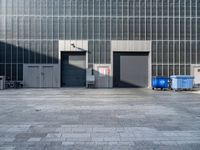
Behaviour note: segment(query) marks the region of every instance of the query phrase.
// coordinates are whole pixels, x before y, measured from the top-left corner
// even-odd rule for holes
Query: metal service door
[[[24,87],[31,88],[48,88],[59,87],[59,76],[58,71],[59,73],[59,67],[56,65],[51,65],[43,64],[39,65],[31,64],[24,64],[23,69],[23,77]]]
[[[194,70],[194,84],[198,86],[199,88],[200,84],[200,67],[195,67]]]
[[[24,75],[25,87],[29,87],[34,88],[40,87],[40,67],[38,66],[28,66],[26,69],[28,70],[24,71]]]
[[[95,68],[95,72],[94,72],[96,80],[95,86],[98,88],[109,88],[110,86],[110,75],[111,71],[110,66],[98,65],[96,63]]]
[[[53,67],[51,66],[43,66],[42,69],[41,75],[42,83],[42,87],[47,88],[52,88],[53,86]]]

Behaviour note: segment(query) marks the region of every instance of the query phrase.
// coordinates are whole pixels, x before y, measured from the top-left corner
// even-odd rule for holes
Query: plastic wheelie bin
[[[159,89],[163,90],[164,89],[168,89],[169,87],[169,78],[168,77],[156,76],[152,78],[152,89],[154,90],[155,89]]]
[[[172,81],[172,84],[171,88],[176,91],[177,90],[191,90],[193,87],[193,82],[194,78],[193,76],[185,75],[174,75],[170,77]]]

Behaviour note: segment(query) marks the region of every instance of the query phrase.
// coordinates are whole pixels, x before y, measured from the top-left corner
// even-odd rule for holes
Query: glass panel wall
[[[197,0],[0,0],[0,75],[8,75],[12,80],[22,80],[23,71],[23,63],[58,63],[58,40],[89,40],[89,63],[93,63],[110,64],[111,40],[148,40],[152,41],[152,67],[153,75],[163,75],[167,76],[173,74],[190,74],[190,64],[200,64],[200,2]]]

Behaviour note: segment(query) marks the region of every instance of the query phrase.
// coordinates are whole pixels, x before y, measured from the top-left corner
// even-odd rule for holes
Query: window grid
[[[90,64],[98,63],[103,64],[105,63],[110,64],[110,49],[109,47],[111,40],[150,40],[156,44],[155,49],[152,49],[154,59],[153,62],[153,75],[161,75],[168,76],[172,74],[189,74],[190,65],[199,63],[199,57],[198,57],[200,41],[200,32],[198,27],[200,22],[199,5],[198,0],[186,0],[182,1],[170,0],[140,0],[109,0],[109,2],[106,0],[84,0],[86,1],[78,0],[21,0],[24,4],[19,3],[15,1],[0,0],[1,4],[0,18],[4,27],[4,31],[0,33],[0,42],[4,45],[0,49],[0,55],[5,56],[5,62],[0,62],[0,66],[3,66],[0,71],[4,75],[10,75],[12,80],[18,80],[22,79],[21,74],[21,68],[24,63],[57,63],[58,51],[58,39],[75,40],[88,40],[92,46],[90,49],[91,53],[89,56]],[[116,19],[116,24],[113,24],[113,19]],[[12,26],[6,25],[11,21]],[[153,6],[155,2],[157,6]]]

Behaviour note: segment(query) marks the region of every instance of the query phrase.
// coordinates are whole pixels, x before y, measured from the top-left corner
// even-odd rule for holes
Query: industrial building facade
[[[158,76],[182,75],[191,74],[191,70],[193,70],[200,65],[200,0],[0,0],[0,75],[5,76],[11,80],[23,81],[26,87],[57,87],[84,86],[86,81],[88,68],[92,68],[95,76],[97,87],[145,87],[150,86],[150,81],[152,76]]]

